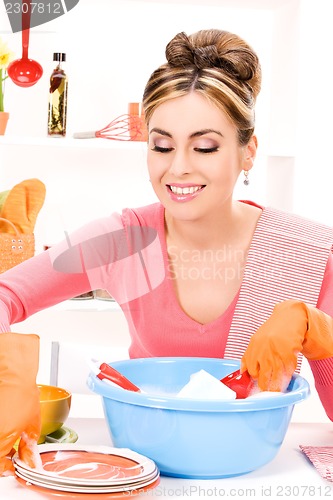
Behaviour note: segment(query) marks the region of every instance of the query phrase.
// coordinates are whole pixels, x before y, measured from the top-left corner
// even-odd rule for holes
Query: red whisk
[[[145,124],[143,119],[139,116],[124,114],[111,121],[106,127],[96,131],[82,132],[74,133],[73,137],[78,139],[97,138],[103,138],[112,140],[135,141],[145,141],[146,137]]]

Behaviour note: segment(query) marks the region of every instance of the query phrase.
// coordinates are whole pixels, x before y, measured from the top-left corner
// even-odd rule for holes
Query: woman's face
[[[172,99],[160,105],[153,113],[149,125],[148,168],[152,185],[157,196],[168,212],[177,219],[190,220],[214,213],[218,210],[222,210],[231,203],[234,186],[240,173],[244,169],[248,170],[252,167],[256,149],[256,141],[254,137],[247,146],[239,146],[236,128],[224,113],[198,93],[193,92],[185,96]]]

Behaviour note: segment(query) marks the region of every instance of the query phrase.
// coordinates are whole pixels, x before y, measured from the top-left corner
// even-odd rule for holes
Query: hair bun
[[[204,47],[198,47],[193,50],[193,60],[195,65],[198,69],[202,69],[210,67],[220,67],[220,60],[219,55],[217,49],[215,45],[208,45]]]
[[[166,56],[168,64],[173,67],[187,67],[191,66],[200,69],[211,67],[219,67],[219,54],[216,46],[212,44],[204,46],[194,46],[189,37],[183,32],[176,35],[169,43],[166,48]]]
[[[221,58],[222,66],[225,70],[229,72],[237,78],[243,81],[251,80],[254,76],[258,68],[258,59],[256,55],[251,51],[243,47],[244,48],[231,49],[226,52]]]
[[[188,36],[183,32],[179,33],[167,44],[165,52],[167,61],[171,67],[178,67],[193,66],[194,64],[193,49],[189,40]]]
[[[254,97],[258,95],[261,85],[261,70],[259,61],[257,55],[248,44],[239,37],[229,32],[211,29],[213,30],[202,30],[192,35],[188,36],[183,32],[177,34],[168,44],[166,48],[166,56],[168,64],[172,67],[194,67],[200,70],[212,68],[216,68],[220,69],[233,79],[241,83],[246,83],[252,90]]]

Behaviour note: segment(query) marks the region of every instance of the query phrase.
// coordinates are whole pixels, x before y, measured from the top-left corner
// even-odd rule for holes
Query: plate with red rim
[[[60,484],[52,484],[48,482],[39,481],[35,479],[29,479],[24,475],[17,471],[15,476],[25,481],[26,485],[33,485],[39,488],[44,489],[66,493],[95,494],[102,494],[123,493],[123,497],[125,492],[130,492],[145,488],[155,483],[159,476],[159,475],[155,476],[150,479],[128,484],[110,486],[108,487],[81,487],[76,485],[70,486],[72,485]]]
[[[52,481],[48,478],[38,477],[31,475],[25,471],[21,471],[16,468],[15,474],[22,479],[37,486],[60,491],[78,492],[85,493],[109,493],[117,491],[126,491],[146,486],[154,482],[159,476],[157,468],[154,473],[141,480],[135,481],[111,484],[111,481],[108,485],[98,486],[88,486],[76,484],[57,482]]]
[[[20,485],[36,493],[36,500],[40,498],[43,499],[56,500],[60,499],[69,500],[91,500],[124,499],[124,496],[132,496],[146,493],[158,486],[160,482],[160,476],[153,482],[146,486],[139,486],[135,489],[129,490],[128,494],[126,491],[107,493],[83,493],[62,491],[50,489],[43,487],[37,486],[17,476],[16,479]]]
[[[115,488],[132,487],[136,484],[146,484],[156,479],[160,475],[154,461],[127,448],[118,448],[103,446],[84,446],[76,444],[59,444],[51,445],[47,444],[38,446],[42,464],[42,468],[31,468],[19,458],[17,452],[13,457],[13,463],[17,474],[23,479],[39,486],[51,487],[68,491],[86,490],[91,491],[113,490]]]

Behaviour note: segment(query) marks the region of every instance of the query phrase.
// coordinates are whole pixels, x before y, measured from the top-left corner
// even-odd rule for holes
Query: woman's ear
[[[243,160],[244,162],[243,169],[245,170],[249,170],[253,167],[258,145],[257,136],[253,135],[248,143],[244,148],[244,156]]]

